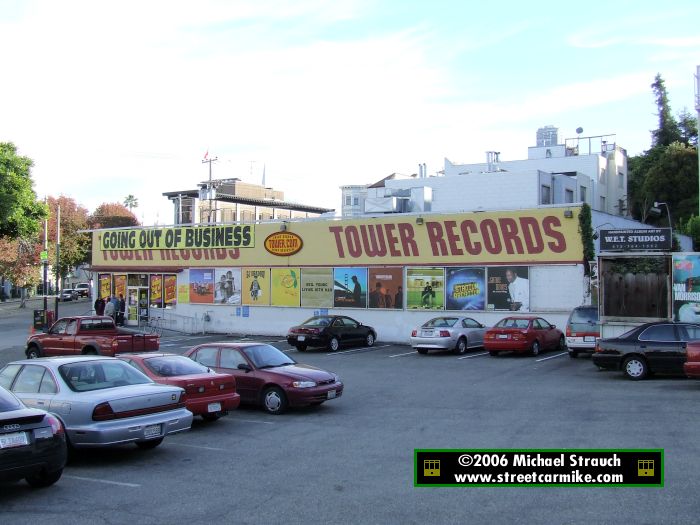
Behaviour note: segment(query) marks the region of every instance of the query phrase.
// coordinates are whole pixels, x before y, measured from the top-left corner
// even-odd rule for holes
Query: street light
[[[669,228],[671,231],[671,237],[672,235],[672,223],[670,209],[669,205],[665,202],[661,202],[655,201],[653,207],[649,209],[652,214],[659,216],[662,214],[661,206],[665,206],[667,211],[668,223]]]

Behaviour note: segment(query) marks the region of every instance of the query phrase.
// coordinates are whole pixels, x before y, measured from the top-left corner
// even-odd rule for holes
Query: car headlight
[[[296,388],[311,388],[317,386],[315,382],[311,381],[294,381],[293,383],[292,381],[292,386]]]

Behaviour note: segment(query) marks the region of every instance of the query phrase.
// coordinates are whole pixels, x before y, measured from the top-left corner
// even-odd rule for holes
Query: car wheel
[[[26,355],[27,359],[36,359],[40,357],[41,357],[41,353],[38,347],[34,345],[31,346],[31,347],[27,349]]]
[[[428,350],[425,348],[416,348],[416,350],[419,354],[423,354],[424,355],[428,353]]]
[[[573,359],[578,357],[578,351],[573,350],[569,350],[569,357]]]
[[[532,356],[538,356],[540,353],[540,345],[538,341],[536,339],[533,343],[530,351]]]
[[[307,345],[305,344],[297,344],[296,346],[297,350],[301,352],[305,352],[307,349]]]
[[[215,413],[208,413],[206,414],[202,414],[202,418],[204,421],[211,422],[217,421],[221,416],[221,414]]]
[[[58,481],[62,475],[63,469],[61,469],[56,471],[52,472],[41,471],[40,473],[27,477],[26,481],[31,487],[36,488],[43,488],[52,485]]]
[[[329,350],[333,352],[337,351],[339,349],[340,345],[339,341],[337,337],[332,337],[329,342],[328,345]]]
[[[489,350],[489,355],[495,357],[499,355],[499,351],[491,350],[490,352]]]
[[[646,378],[649,372],[647,363],[643,358],[636,356],[626,358],[623,364],[623,369],[624,373],[629,379],[636,380],[640,380]]]
[[[145,450],[150,450],[155,448],[160,445],[163,441],[163,437],[160,438],[146,441],[140,441],[136,442],[136,444],[140,449]]]
[[[366,339],[366,345],[367,347],[371,347],[374,345],[375,339],[374,334],[370,332],[370,333],[367,334]]]
[[[278,415],[283,413],[287,407],[287,400],[283,391],[277,387],[270,387],[263,392],[263,407],[268,414]]]
[[[560,336],[559,342],[558,345],[558,351],[565,351],[566,349],[566,344],[564,336]]]
[[[454,350],[454,353],[459,355],[464,354],[467,350],[467,342],[466,338],[462,337],[460,337],[458,341]]]

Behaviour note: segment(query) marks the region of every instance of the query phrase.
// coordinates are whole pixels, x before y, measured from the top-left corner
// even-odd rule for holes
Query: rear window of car
[[[422,326],[429,327],[453,327],[458,320],[458,318],[436,318],[428,321]]]
[[[123,361],[117,360],[111,361],[92,361],[66,364],[59,367],[59,373],[71,390],[78,392],[98,390],[123,386],[152,383],[148,377]]]
[[[194,374],[208,373],[208,368],[188,358],[181,356],[166,356],[160,357],[147,358],[143,361],[146,367],[155,374],[165,377],[169,377]]]
[[[507,318],[503,319],[496,324],[495,327],[504,328],[513,328],[524,329],[529,328],[530,320],[526,319],[521,319]]]
[[[586,323],[590,322],[597,323],[599,319],[598,314],[598,308],[577,308],[572,311],[570,319],[570,323]]]
[[[82,319],[80,326],[82,331],[90,331],[107,330],[114,329],[114,322],[110,319]]]
[[[302,325],[307,326],[327,326],[331,323],[331,318],[325,317],[313,317],[303,322]]]
[[[0,412],[6,412],[20,409],[22,406],[16,397],[6,390],[0,386]]]

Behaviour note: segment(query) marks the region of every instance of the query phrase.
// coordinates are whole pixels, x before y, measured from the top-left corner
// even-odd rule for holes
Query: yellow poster
[[[270,272],[270,268],[243,268],[242,273],[242,304],[254,306],[270,306],[270,279],[269,281]]]
[[[189,284],[179,284],[177,287],[177,302],[180,304],[189,304]]]
[[[150,302],[151,306],[162,307],[162,281],[163,283],[162,275],[156,274],[151,274],[150,279]]]
[[[177,275],[164,275],[164,282],[163,286],[164,292],[164,306],[174,306],[176,303],[176,299]]]
[[[104,299],[111,296],[111,292],[112,288],[111,286],[112,282],[112,276],[109,274],[99,274],[99,297]]]
[[[271,304],[274,306],[300,306],[301,293],[300,268],[273,268],[271,271]]]
[[[114,275],[114,293],[117,298],[121,297],[126,297],[127,276],[124,274],[119,275]]]

